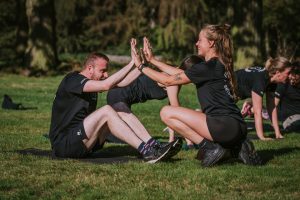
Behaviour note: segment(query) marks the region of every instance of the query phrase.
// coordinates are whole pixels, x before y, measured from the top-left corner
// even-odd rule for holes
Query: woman
[[[233,69],[232,48],[231,38],[229,33],[230,27],[227,25],[207,25],[199,32],[199,38],[196,44],[198,51],[198,55],[204,58],[205,62],[199,63],[184,71],[180,69],[171,67],[155,59],[152,53],[150,45],[146,37],[144,40],[144,54],[149,62],[165,73],[161,73],[154,70],[141,63],[136,51],[132,55],[136,65],[140,71],[152,79],[166,86],[194,83],[197,89],[198,97],[201,106],[202,112],[197,111],[182,107],[166,106],[161,110],[161,118],[165,124],[186,138],[199,145],[199,149],[198,158],[202,160],[202,166],[207,167],[215,165],[224,158],[226,151],[224,147],[233,149],[238,147],[238,157],[246,164],[255,165],[260,163],[260,159],[255,151],[252,143],[246,139],[247,131],[246,125],[235,102],[235,85]]]
[[[146,129],[143,125],[131,111],[131,105],[139,103],[143,103],[149,100],[153,100],[154,99],[159,100],[164,99],[168,97],[170,105],[175,106],[179,106],[180,104],[178,98],[178,94],[181,87],[175,86],[171,86],[167,87],[154,81],[148,77],[142,74],[137,70],[137,73],[133,70],[134,75],[132,77],[134,81],[127,86],[126,87],[114,88],[108,91],[107,96],[107,104],[112,106],[118,113],[121,117],[134,131],[138,132],[141,136],[145,135],[145,136],[149,135]],[[186,58],[183,62],[179,68],[183,70],[189,68],[193,64],[199,63],[203,61],[203,59],[195,55],[193,55]],[[169,129],[170,137],[169,142],[175,141],[173,130]],[[186,140],[188,146],[193,146],[193,143],[187,139]]]
[[[278,104],[278,112],[279,118],[282,122],[282,125],[285,132],[300,132],[300,62],[296,62],[292,64],[292,68],[289,76],[289,80],[288,83],[284,84],[278,84],[275,94],[275,103],[276,107]]]
[[[240,99],[252,98],[253,109],[255,124],[257,135],[261,140],[270,140],[272,139],[264,136],[263,127],[263,120],[262,116],[263,106],[263,96],[266,92],[266,100],[267,108],[268,112],[271,117],[272,123],[275,133],[277,139],[283,138],[278,125],[278,119],[276,114],[276,110],[274,104],[274,99],[273,94],[276,88],[276,83],[284,83],[288,77],[290,70],[290,62],[286,58],[282,57],[277,58],[273,59],[272,58],[268,59],[265,65],[265,68],[259,67],[252,67],[244,69],[239,70],[235,72],[237,78],[238,88],[238,95]],[[243,115],[247,110],[248,106],[244,104],[242,111]]]

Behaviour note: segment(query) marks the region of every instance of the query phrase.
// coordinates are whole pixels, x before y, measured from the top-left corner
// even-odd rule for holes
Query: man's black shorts
[[[83,142],[84,139],[87,139],[86,133],[84,129],[83,122],[81,122],[77,126],[68,129],[63,133],[60,134],[63,135],[57,143],[56,141],[53,147],[53,152],[56,157],[69,158],[83,158],[85,157],[92,151],[95,151],[102,148],[104,144],[99,144],[99,139],[91,151],[89,151],[87,149]]]

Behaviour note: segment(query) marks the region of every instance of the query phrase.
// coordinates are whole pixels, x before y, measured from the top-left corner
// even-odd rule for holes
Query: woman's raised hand
[[[151,60],[154,56],[153,57],[152,49],[151,45],[149,41],[145,36],[143,39],[143,50],[145,57],[148,62],[151,62]]]

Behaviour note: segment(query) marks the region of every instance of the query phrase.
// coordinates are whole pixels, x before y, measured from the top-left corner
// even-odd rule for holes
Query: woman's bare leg
[[[161,111],[161,117],[164,123],[168,126],[173,129],[184,137],[190,140],[196,144],[198,144],[205,138],[211,141],[212,141],[212,138],[207,126],[206,119],[206,115],[203,113],[189,109],[181,107],[165,106]]]

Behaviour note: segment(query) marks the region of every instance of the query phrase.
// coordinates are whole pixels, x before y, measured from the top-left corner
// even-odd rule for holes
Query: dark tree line
[[[155,51],[168,59],[179,61],[188,54],[195,53],[194,45],[201,27],[206,23],[226,23],[231,24],[235,50],[235,64],[239,67],[249,66],[256,63],[261,64],[269,56],[282,55],[292,59],[299,59],[300,20],[298,16],[300,7],[296,0],[280,0],[276,1],[266,0],[212,0],[146,0],[69,0],[65,1],[55,0],[1,0],[0,5],[0,65],[1,69],[10,68],[10,69],[21,68],[26,69],[33,74],[59,70],[61,55],[84,53],[95,51],[100,51],[112,54],[129,54],[129,41],[131,37],[136,37],[140,40],[145,35],[149,37],[155,47]]]

